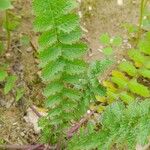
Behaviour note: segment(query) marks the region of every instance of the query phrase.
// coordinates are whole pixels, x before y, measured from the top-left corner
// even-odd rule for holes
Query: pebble
[[[81,0],[76,0],[80,3],[81,3]]]
[[[80,18],[84,17],[83,16],[81,11],[78,12]]]
[[[11,107],[11,106],[14,101],[14,99],[11,100],[6,103],[6,107],[7,109]]]
[[[32,47],[30,47],[26,49],[27,52],[31,52],[32,51]]]
[[[92,9],[91,5],[90,7],[89,5],[89,11],[93,10]]]
[[[1,99],[0,100],[0,105],[3,107],[7,105],[5,104],[7,104],[5,100]]]
[[[11,54],[10,53],[6,53],[5,55],[8,60],[11,56]]]
[[[16,122],[12,124],[14,125],[13,126],[17,125],[17,122]]]
[[[22,132],[19,134],[23,137],[26,135],[24,134],[26,133]]]
[[[88,109],[87,114],[90,114],[92,112],[89,110]]]
[[[117,4],[120,6],[124,5],[123,4],[123,0],[117,0]]]

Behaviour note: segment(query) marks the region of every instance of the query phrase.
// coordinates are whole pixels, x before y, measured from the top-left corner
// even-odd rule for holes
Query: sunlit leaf
[[[13,6],[11,4],[11,0],[0,0],[0,11],[4,11],[4,10],[13,8]]]

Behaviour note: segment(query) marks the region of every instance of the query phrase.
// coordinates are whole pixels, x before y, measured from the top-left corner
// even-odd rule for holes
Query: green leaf
[[[63,97],[64,96],[72,100],[76,100],[79,101],[81,96],[81,95],[78,90],[66,89],[68,88],[64,89],[63,93]]]
[[[84,61],[80,60],[75,60],[77,61],[66,61],[65,72],[68,74],[73,75],[77,74],[76,75],[84,73],[86,69],[86,63]]]
[[[113,38],[112,45],[117,47],[120,46],[121,46],[122,42],[122,38],[119,36],[117,36]]]
[[[143,64],[148,61],[146,57],[139,51],[137,50],[131,49],[130,51],[129,49],[128,56],[135,62],[137,62]]]
[[[0,55],[3,54],[4,50],[4,45],[0,40]]]
[[[128,75],[132,76],[136,76],[137,74],[137,70],[134,65],[130,62],[129,61],[125,61],[123,62],[119,65],[119,69],[122,71],[126,72]]]
[[[100,37],[100,42],[105,45],[109,45],[110,43],[110,38],[108,34],[106,32],[104,35],[103,33]]]
[[[120,78],[116,77],[111,77],[111,80],[116,84],[120,87],[118,88],[124,88],[122,89],[126,88],[127,84],[127,82]]]
[[[122,26],[130,33],[134,33],[138,32],[138,27],[135,25],[127,23],[126,23]]]
[[[77,28],[78,25],[79,27],[79,19],[77,15],[75,14],[68,14],[64,16],[63,16],[59,19],[57,25],[58,23],[58,29],[61,31],[68,33],[72,31],[76,28]]]
[[[104,54],[107,56],[114,54],[113,53],[113,49],[111,47],[107,47],[103,49]]]
[[[8,94],[8,92],[10,92],[14,86],[17,79],[17,78],[14,74],[13,76],[9,76],[7,79],[7,81],[4,88],[4,94]]]
[[[11,4],[11,0],[0,0],[0,11],[4,11],[4,10],[13,8],[13,6]]]
[[[41,49],[47,48],[47,47],[51,46],[57,42],[57,37],[55,31],[56,30],[50,30],[52,31],[47,31],[42,33],[42,34],[39,38],[39,44]]]
[[[12,31],[16,30],[19,26],[21,22],[21,16],[18,16],[8,12],[7,14],[8,16],[8,22],[5,20],[3,24],[4,28],[7,30]]]
[[[143,97],[150,97],[150,92],[148,88],[148,87],[145,86],[139,83],[135,80],[131,80],[128,84],[129,89],[130,91]]]
[[[0,70],[0,81],[4,81],[8,75],[6,71],[2,70]]]
[[[45,104],[47,108],[53,108],[58,105],[59,105],[62,100],[61,96],[59,95],[55,95],[51,96],[46,99],[46,103]]]
[[[148,69],[140,69],[139,71],[140,75],[144,76],[142,77],[149,78],[150,80],[150,70]]]
[[[56,46],[49,47],[45,49],[44,50],[39,52],[39,56],[40,60],[41,61],[39,66],[43,68],[44,67],[49,63],[52,61],[55,61],[61,56],[62,52],[61,47],[56,45]]]
[[[140,51],[148,55],[150,55],[150,44],[149,40],[142,40],[140,41],[138,46],[139,46]]]
[[[46,97],[52,96],[56,94],[56,93],[60,93],[63,89],[63,83],[59,82],[61,81],[54,82],[56,81],[52,82],[49,84],[47,86],[44,90],[43,95]]]
[[[134,101],[135,99],[135,98],[126,92],[123,92],[119,94],[119,95],[121,99],[124,103],[128,104]]]
[[[42,79],[45,81],[49,81],[54,80],[55,77],[61,72],[63,72],[65,65],[62,61],[58,61],[56,62],[52,62],[46,65],[47,66],[43,69],[42,74]]]
[[[23,96],[25,91],[24,88],[18,88],[16,92],[16,101],[18,102]]]
[[[76,29],[72,31],[69,33],[60,33],[58,38],[60,41],[61,42],[64,44],[70,44],[70,45],[75,43],[80,40],[81,36],[82,36],[82,32],[80,28],[76,28]]]
[[[76,59],[81,57],[86,53],[87,47],[85,44],[81,43],[75,43],[77,44],[68,45],[64,45],[62,46],[63,56],[65,59],[72,60]]]
[[[34,23],[34,27],[35,31],[40,32],[51,30],[53,27],[53,22],[52,15],[45,15],[43,16],[37,16],[35,19]]]

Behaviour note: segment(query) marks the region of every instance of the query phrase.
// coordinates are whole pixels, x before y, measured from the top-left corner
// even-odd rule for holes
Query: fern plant
[[[111,58],[114,50],[114,49],[119,48],[122,44],[122,38],[119,36],[111,37],[106,33],[105,33],[101,35],[100,38],[100,43],[104,45],[104,48],[102,49],[105,56],[108,57],[109,56],[110,57],[111,55]]]
[[[150,34],[149,32],[146,32],[145,34],[139,42],[137,49],[130,49],[128,52],[128,58],[124,61],[119,64],[117,69],[112,71],[111,77],[108,81],[104,81],[103,84],[107,89],[107,96],[104,98],[106,99],[105,102],[107,103],[111,103],[119,99],[123,100],[127,104],[131,102],[136,98],[138,97],[149,98],[150,96],[150,90],[149,86],[150,80],[149,60],[150,60],[149,48]],[[143,78],[146,81],[139,81]],[[98,98],[103,100],[103,97],[100,98]]]
[[[75,135],[71,141],[68,146],[68,150],[89,150],[93,149],[104,150],[109,150],[112,148],[118,148],[116,149],[126,148],[130,150],[134,150],[138,144],[139,145],[143,146],[147,144],[148,144],[149,140],[150,131],[150,127],[149,123],[150,119],[149,114],[150,116],[150,99],[146,99],[145,101],[139,102],[136,101],[130,104],[126,107],[123,103],[119,101],[107,107],[101,118],[100,123],[102,125],[101,129],[97,130],[94,124],[92,124],[88,125],[86,129],[81,129],[80,132]]]
[[[102,73],[109,65],[111,61],[105,60],[100,62],[98,61],[90,65],[86,64],[83,58],[84,54],[86,53],[87,47],[85,44],[80,41],[82,34],[79,24],[79,19],[73,10],[77,7],[77,3],[73,0],[46,0],[42,1],[38,0],[33,0],[33,8],[35,16],[34,26],[36,31],[41,33],[38,41],[39,43],[39,55],[40,63],[39,65],[42,70],[41,78],[46,85],[43,94],[46,98],[45,104],[48,109],[48,116],[41,119],[39,123],[43,130],[43,134],[42,138],[44,142],[57,143],[65,139],[65,134],[70,126],[72,121],[80,119],[82,115],[86,112],[89,106],[90,101],[95,99],[96,95],[104,96],[106,92],[104,87],[100,85],[100,84],[97,78],[99,73]]]
[[[77,3],[73,0],[43,0],[45,1],[37,0],[33,0],[33,7],[36,18],[35,19],[34,26],[37,32],[40,32],[41,34],[39,38],[39,53],[40,65],[39,65],[42,69],[42,79],[47,85],[44,90],[43,94],[46,98],[45,106],[49,109],[47,117],[41,119],[40,124],[43,128],[43,132],[44,142],[48,142],[55,143],[61,139],[63,140],[65,135],[64,132],[66,132],[72,120],[77,119],[83,114],[77,112],[79,111],[78,107],[82,101],[82,90],[79,85],[81,84],[84,73],[85,73],[87,64],[83,60],[82,58],[86,51],[87,47],[84,43],[80,42],[80,39],[82,35],[82,32],[79,26],[79,20],[77,15],[72,11],[77,7]]]

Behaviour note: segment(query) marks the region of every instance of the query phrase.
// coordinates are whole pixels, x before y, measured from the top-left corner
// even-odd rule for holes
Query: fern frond
[[[132,76],[136,76],[137,72],[136,68],[134,66],[131,62],[125,61],[126,62],[122,62],[119,66],[119,69],[122,71],[126,72],[128,75]]]
[[[81,29],[80,28],[76,28],[76,29],[68,33],[61,32],[58,36],[59,41],[64,44],[69,44],[70,45],[75,43],[78,42],[82,35]]]
[[[0,82],[5,80],[5,79],[8,75],[6,71],[2,70],[0,70]]]
[[[128,54],[131,59],[135,62],[137,62],[143,64],[149,60],[145,57],[145,56],[141,54],[141,52],[137,50],[131,50],[133,49],[129,50]]]
[[[123,92],[119,94],[120,99],[125,103],[127,104],[132,103],[135,99],[135,97],[130,94],[126,92]]]
[[[66,65],[65,70],[66,73],[72,75],[76,75],[77,73],[77,75],[85,72],[86,70],[86,63],[84,61],[80,60],[76,60],[72,61],[66,61]]]
[[[40,66],[42,70],[41,76],[43,80],[47,85],[44,90],[43,94],[46,98],[46,107],[49,109],[47,118],[46,119],[49,124],[45,127],[44,125],[44,130],[48,130],[45,128],[49,128],[49,137],[47,134],[46,137],[52,138],[53,134],[53,129],[55,129],[55,135],[56,137],[54,143],[62,136],[62,134],[66,129],[71,120],[77,119],[76,114],[79,110],[81,115],[87,110],[85,109],[83,113],[79,108],[83,94],[84,90],[82,85],[82,81],[86,72],[87,64],[81,59],[86,52],[87,46],[79,41],[82,35],[82,32],[79,26],[79,18],[73,11],[77,6],[76,0],[33,0],[33,9],[35,14],[35,18],[34,25],[36,31],[40,32],[39,41],[38,39],[39,47],[39,51]],[[44,140],[49,140],[48,138]]]
[[[111,79],[113,83],[117,84],[118,87],[124,89],[127,87],[127,82],[120,78],[115,77],[111,77]]]
[[[63,87],[64,87],[62,82],[60,81],[54,81],[52,82],[46,86],[46,88],[44,90],[43,94],[46,98],[47,97],[57,94],[55,93],[61,93],[63,89]]]
[[[113,148],[119,148],[121,149],[126,147],[128,149],[134,150],[137,144],[144,145],[145,145],[150,141],[148,140],[150,133],[150,126],[148,122],[150,121],[149,117],[150,113],[150,99],[146,99],[145,101],[139,102],[136,101],[128,105],[128,107],[127,107],[121,102],[120,101],[112,104],[112,105],[106,107],[106,109],[101,118],[100,123],[102,127],[99,131],[94,130],[94,124],[92,124],[92,130],[89,130],[89,129],[88,125],[86,129],[82,130],[74,136],[71,140],[68,145],[68,150],[77,150],[75,149],[82,150],[89,150],[93,149],[104,150],[109,150]]]
[[[41,61],[39,66],[43,68],[44,67],[50,62],[52,61],[56,61],[61,55],[62,51],[61,52],[61,47],[59,46],[54,46],[52,47],[48,47],[48,48],[44,50],[39,52],[39,56],[40,60]]]
[[[149,78],[150,80],[150,70],[146,69],[140,69],[139,72],[139,74],[146,78]]]
[[[45,104],[47,108],[53,108],[59,105],[62,99],[62,98],[61,94],[55,95],[57,94],[54,95],[47,98]]]
[[[50,30],[52,31],[47,31],[43,32],[39,38],[38,43],[39,41],[40,49],[48,48],[47,47],[51,46],[57,42],[57,36],[55,32],[55,30]]]
[[[72,60],[80,58],[86,53],[87,47],[85,44],[81,43],[75,43],[77,44],[67,45],[63,45],[62,48],[63,53],[63,57],[68,60]]]
[[[69,33],[74,30],[79,26],[79,17],[75,14],[68,14],[63,16],[56,22],[58,25],[58,30],[63,31],[65,33]]]
[[[143,97],[150,97],[150,92],[148,88],[148,87],[145,86],[139,83],[135,80],[131,80],[128,84],[129,89],[130,91]]]
[[[150,55],[150,45],[149,40],[141,40],[139,44],[139,47],[140,51],[144,53],[145,54]]]
[[[50,62],[49,65],[48,63],[44,69],[43,67],[42,78],[44,81],[48,81],[49,80],[50,81],[54,79],[55,78],[60,78],[62,72],[63,72],[65,65],[65,63],[59,60],[55,61],[57,62]]]

